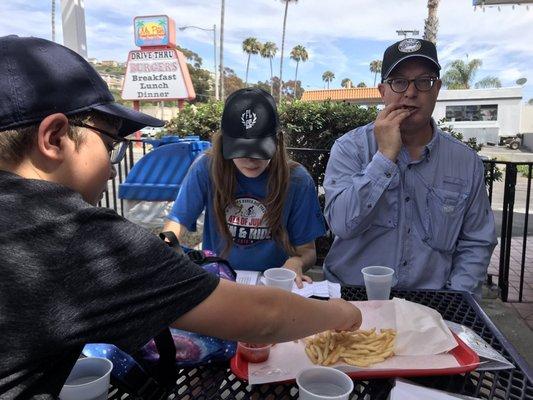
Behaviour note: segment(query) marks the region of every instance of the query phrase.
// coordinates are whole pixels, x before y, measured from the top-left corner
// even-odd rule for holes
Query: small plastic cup
[[[266,270],[263,274],[265,278],[266,285],[276,287],[287,291],[291,291],[296,277],[296,273],[290,269],[284,268],[271,268]]]
[[[237,349],[237,353],[245,360],[251,363],[260,363],[266,361],[269,357],[272,344],[251,344],[242,342],[238,342]]]
[[[299,400],[347,400],[354,388],[354,384],[350,377],[343,372],[331,367],[312,367],[300,371],[296,378],[299,389]]]
[[[391,287],[393,282],[394,270],[388,267],[382,266],[369,266],[362,269],[366,290],[368,300],[389,300]]]
[[[74,366],[65,383],[59,395],[60,400],[107,400],[108,394],[110,379],[110,374],[113,368],[113,364],[110,360],[103,358],[89,357],[87,358],[79,359]]]

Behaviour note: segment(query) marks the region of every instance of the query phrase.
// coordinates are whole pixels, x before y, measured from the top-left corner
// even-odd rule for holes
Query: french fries
[[[366,367],[381,362],[394,355],[393,351],[396,331],[392,329],[381,329],[379,333],[374,328],[366,331],[362,330],[351,332],[338,332],[326,331],[305,339],[306,346],[305,351],[310,360],[315,364],[327,366],[340,361],[359,367]]]

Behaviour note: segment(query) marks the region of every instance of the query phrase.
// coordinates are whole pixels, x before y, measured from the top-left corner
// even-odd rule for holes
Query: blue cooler
[[[118,197],[123,200],[123,211],[126,218],[148,229],[157,229],[162,227],[166,216],[170,210],[177,195],[181,184],[192,162],[202,153],[211,146],[210,142],[201,140],[196,136],[190,136],[183,138],[175,136],[166,136],[160,139],[144,140],[153,146],[153,150],[148,153],[135,163],[124,183],[120,184]]]

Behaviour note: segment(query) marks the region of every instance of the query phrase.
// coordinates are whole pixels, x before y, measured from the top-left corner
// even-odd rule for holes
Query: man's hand
[[[403,120],[410,115],[411,112],[407,109],[398,104],[394,103],[386,106],[378,115],[375,122],[374,134],[378,145],[378,150],[386,157],[395,162],[401,148],[402,144],[400,125]]]
[[[339,325],[335,327],[335,330],[340,331],[354,331],[360,328],[362,321],[362,316],[361,311],[357,307],[350,303],[342,299],[330,299],[328,302],[331,307],[334,308],[334,313],[338,314],[339,318]]]

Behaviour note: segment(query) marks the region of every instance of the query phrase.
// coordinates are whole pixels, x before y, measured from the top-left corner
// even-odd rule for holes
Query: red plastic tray
[[[441,375],[451,375],[465,373],[474,370],[479,364],[479,358],[477,354],[461,340],[458,336],[454,334],[455,339],[457,340],[458,346],[450,351],[449,354],[453,355],[460,365],[456,367],[437,369],[400,369],[378,370],[364,370],[346,373],[352,378],[357,379],[370,379],[381,378],[404,377],[426,376]],[[230,368],[234,375],[243,380],[248,380],[248,362],[242,358],[237,354],[230,360]],[[296,380],[292,379],[284,382],[293,382]]]

